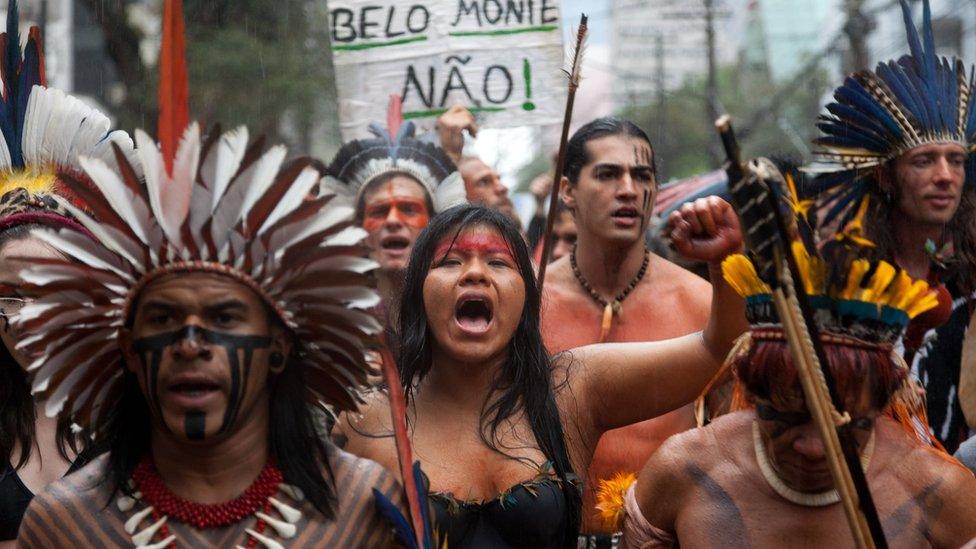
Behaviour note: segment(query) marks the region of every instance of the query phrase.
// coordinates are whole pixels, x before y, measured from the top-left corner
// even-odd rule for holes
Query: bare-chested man
[[[728,358],[744,393],[755,408],[726,414],[707,426],[672,437],[649,459],[637,482],[625,495],[625,547],[853,547],[854,542],[827,464],[825,448],[809,413],[784,333],[772,310],[767,288],[754,293],[761,285],[743,255],[725,263],[728,281],[747,298],[751,340]],[[976,511],[972,504],[976,484],[973,474],[940,450],[920,441],[909,423],[901,424],[883,412],[892,400],[913,396],[905,381],[908,369],[894,360],[893,349],[909,319],[936,305],[937,299],[922,285],[912,298],[912,280],[904,271],[898,272],[889,264],[865,263],[867,274],[857,268],[828,270],[820,259],[798,263],[813,266],[803,283],[818,300],[815,315],[836,389],[851,419],[845,427],[856,439],[867,481],[890,547],[958,547],[976,535]],[[854,256],[831,255],[841,265],[850,263]],[[872,291],[844,293],[859,286]]]
[[[51,485],[31,502],[18,533],[18,546],[26,548],[162,547],[384,547],[392,537],[375,506],[374,491],[396,504],[400,494],[394,476],[377,464],[343,452],[325,439],[314,411],[321,403],[352,410],[368,371],[362,353],[380,326],[362,310],[377,299],[366,275],[374,263],[356,255],[365,232],[351,226],[352,210],[327,204],[330,197],[309,198],[321,175],[309,158],[281,168],[286,150],[249,147],[246,128],[206,139],[177,102],[160,107],[160,146],[143,132],[137,132],[139,164],[119,154],[117,169],[96,158],[81,161],[95,188],[80,188],[91,214],[72,208],[84,230],[99,241],[71,232],[37,234],[59,254],[38,259],[20,273],[20,285],[30,299],[14,320],[21,336],[17,349],[31,358],[32,392],[45,398],[49,417],[61,411],[94,435],[93,446],[106,452],[72,475]],[[186,70],[171,38],[182,28],[179,2],[166,2],[162,62],[173,76]],[[179,78],[167,79],[165,70],[160,84],[177,88]],[[134,166],[145,168],[144,186]]]
[[[661,340],[696,332],[705,325],[710,309],[710,285],[700,278],[645,249],[644,238],[657,187],[653,152],[647,135],[633,123],[616,118],[600,118],[581,127],[569,142],[561,196],[564,203],[574,213],[577,231],[576,250],[548,267],[542,310],[542,335],[551,354],[593,343]],[[618,472],[637,472],[654,450],[670,435],[694,427],[694,415],[690,405],[658,418],[609,432],[602,436],[585,482],[583,533],[590,534],[613,534],[599,519],[592,488],[602,479],[609,478]],[[587,540],[592,544],[608,544],[606,536]]]

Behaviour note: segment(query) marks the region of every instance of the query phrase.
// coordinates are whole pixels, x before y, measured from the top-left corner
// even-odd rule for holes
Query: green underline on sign
[[[427,36],[416,36],[384,42],[366,43],[345,45],[333,45],[332,48],[335,51],[352,51],[376,48],[393,46],[429,40]]]
[[[543,25],[539,26],[511,29],[506,29],[482,31],[465,31],[449,32],[449,36],[456,37],[485,36],[497,36],[518,34],[534,32],[550,32],[558,29],[557,25]]]
[[[404,112],[402,116],[404,120],[437,116],[444,114],[449,109],[443,108],[421,111],[412,111]],[[473,113],[490,113],[501,112],[505,110],[505,107],[470,107],[467,110]]]

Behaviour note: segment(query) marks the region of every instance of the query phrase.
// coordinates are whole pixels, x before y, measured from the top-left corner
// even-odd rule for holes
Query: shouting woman
[[[585,471],[603,431],[654,417],[692,401],[706,384],[745,325],[741,300],[721,280],[719,262],[742,246],[737,218],[728,204],[714,197],[688,205],[671,218],[674,247],[691,258],[709,262],[717,274],[710,322],[703,332],[663,342],[595,345],[548,357],[539,333],[539,295],[526,247],[515,224],[494,210],[462,205],[435,217],[416,241],[409,265],[401,304],[399,366],[409,404],[408,418],[414,453],[429,478],[437,534],[454,546],[533,547],[575,547],[581,511],[579,484],[574,472]],[[348,438],[346,449],[397,470],[387,397],[375,393],[358,416],[346,415],[337,426],[340,435]]]

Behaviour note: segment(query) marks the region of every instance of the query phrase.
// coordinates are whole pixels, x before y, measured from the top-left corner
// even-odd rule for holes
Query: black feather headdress
[[[862,71],[849,76],[834,93],[834,101],[827,106],[827,114],[821,115],[818,126],[822,133],[816,142],[821,148],[815,155],[815,161],[804,170],[817,176],[812,189],[821,196],[818,205],[824,224],[840,217],[841,227],[854,216],[871,183],[870,176],[876,167],[917,147],[932,143],[957,143],[970,152],[976,151],[976,115],[973,74],[968,76],[962,60],[941,58],[936,55],[929,0],[923,0],[923,21],[921,37],[915,26],[907,0],[900,0],[911,53],[898,60],[879,64],[875,71]],[[971,153],[967,163],[967,183],[976,184],[976,161]]]
[[[328,168],[322,186],[325,191],[337,194],[338,203],[355,207],[363,191],[369,183],[384,175],[399,173],[407,175],[421,183],[434,204],[434,214],[466,201],[466,194],[462,178],[451,158],[440,148],[414,138],[414,126],[410,121],[400,126],[395,136],[391,136],[382,128],[375,124],[369,127],[375,138],[356,140],[345,144],[339,151]]]

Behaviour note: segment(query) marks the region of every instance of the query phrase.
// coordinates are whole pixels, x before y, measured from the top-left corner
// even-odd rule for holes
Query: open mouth
[[[486,299],[480,298],[467,298],[460,301],[457,307],[455,316],[458,324],[465,331],[481,333],[487,330],[491,322],[493,315],[490,303]]]
[[[220,390],[220,387],[216,384],[205,382],[187,382],[185,383],[178,383],[169,387],[169,391],[185,397],[193,398],[203,396]]]
[[[389,236],[381,239],[380,245],[383,250],[392,251],[402,251],[410,246],[410,242],[407,238],[400,236]]]
[[[636,219],[640,217],[640,212],[636,208],[632,207],[624,207],[616,210],[612,213],[612,217],[617,220],[631,220]]]

